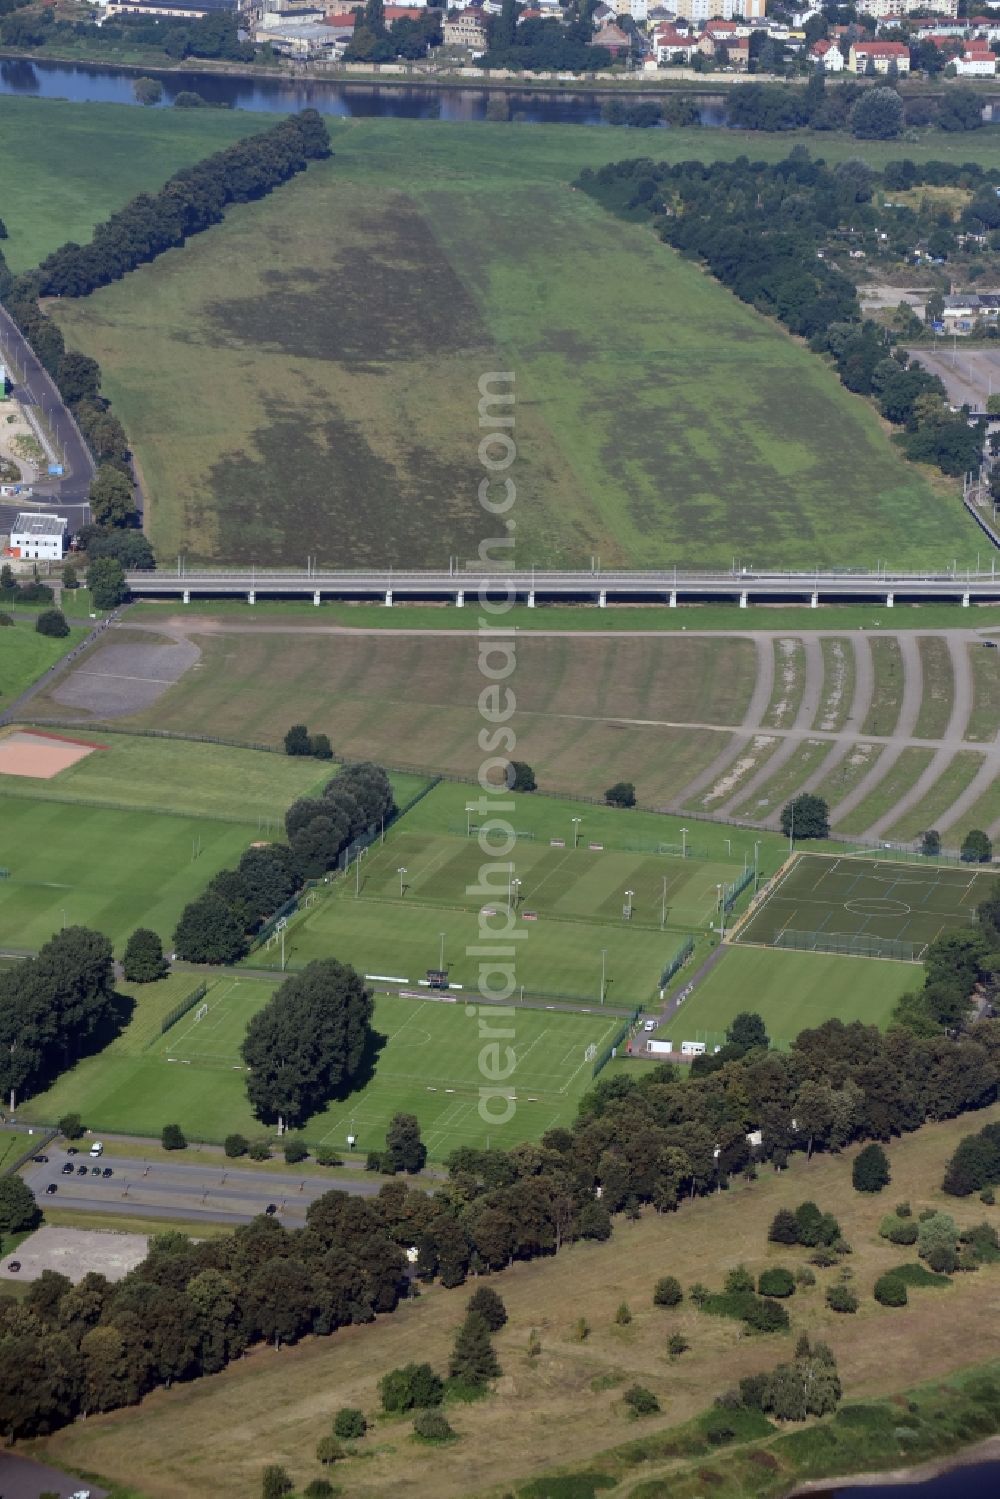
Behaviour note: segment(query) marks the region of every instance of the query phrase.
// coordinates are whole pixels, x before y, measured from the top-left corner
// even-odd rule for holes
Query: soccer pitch
[[[485,882],[480,872],[488,863],[474,838],[409,831],[402,827],[382,846],[376,846],[286,936],[286,962],[298,967],[318,957],[334,954],[364,973],[416,984],[431,968],[446,967],[451,981],[469,989],[478,979],[479,912],[486,907],[496,914],[486,922],[495,932],[503,928],[509,903],[516,912],[515,983],[529,996],[562,996],[599,1002],[603,973],[609,1003],[638,1007],[657,997],[660,974],[685,935],[716,923],[720,887],[742,872],[732,865],[602,848],[553,846],[547,841],[520,837],[509,859],[495,862]],[[279,966],[280,950],[274,945],[248,960],[252,966]]]
[[[233,865],[256,835],[255,827],[200,817],[126,811],[0,794],[0,864],[10,872],[0,880],[0,942],[19,948],[38,948],[64,925],[84,925],[108,935],[117,949],[137,925],[150,926],[168,943],[182,910],[221,868]]]
[[[710,1048],[724,1044],[726,1027],[742,1010],[761,1014],[773,1046],[787,1048],[802,1030],[814,1028],[831,1019],[885,1026],[900,995],[922,983],[920,971],[910,963],[854,958],[810,952],[785,952],[766,948],[732,947],[706,977],[662,1034],[669,1032],[678,1049],[682,1040],[703,1041]]]
[[[312,1146],[326,1144],[345,1152],[347,1134],[355,1134],[359,1151],[382,1148],[388,1120],[399,1110],[417,1115],[430,1154],[439,1160],[461,1144],[507,1146],[539,1136],[551,1127],[571,1121],[592,1077],[591,1045],[600,1053],[622,1023],[608,1015],[520,1009],[511,1017],[493,1008],[472,1009],[463,1003],[377,996],[372,1027],[379,1038],[369,1074],[350,1095],[309,1120],[301,1133]],[[91,1129],[158,1134],[165,1120],[179,1123],[191,1138],[217,1140],[237,1130],[251,1137],[263,1131],[248,1107],[240,1048],[249,1019],[271,996],[275,983],[226,977],[211,985],[206,996],[207,1012],[198,1020],[196,1007],[145,1050],[128,1045],[128,1032],[103,1055],[86,1059],[22,1111],[23,1118],[47,1122],[72,1109],[82,1113]],[[501,1027],[514,1032],[497,1040],[502,1049],[510,1045],[516,1061],[510,1078],[497,1085],[481,1075],[480,1054]],[[495,1121],[510,1097],[514,1108],[506,1123],[491,1122],[479,1112],[482,1086],[500,1089],[491,1106]],[[141,995],[132,1025],[144,1024]]]
[[[739,933],[738,941],[771,946],[919,959],[927,944],[945,932],[971,923],[976,906],[995,889],[995,874],[975,867],[949,868],[854,857],[799,854]]]

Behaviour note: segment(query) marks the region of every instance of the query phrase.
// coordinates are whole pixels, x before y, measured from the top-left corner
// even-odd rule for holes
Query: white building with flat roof
[[[9,555],[24,560],[62,560],[68,519],[52,514],[27,512],[18,515],[10,535]]]

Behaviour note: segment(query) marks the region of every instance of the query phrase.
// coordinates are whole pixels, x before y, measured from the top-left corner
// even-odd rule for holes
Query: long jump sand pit
[[[50,779],[92,753],[107,747],[94,742],[65,738],[34,730],[18,730],[0,739],[0,774],[39,779]]]

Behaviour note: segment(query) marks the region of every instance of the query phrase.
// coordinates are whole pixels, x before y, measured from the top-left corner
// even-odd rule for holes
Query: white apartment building
[[[64,541],[68,519],[53,514],[33,513],[21,513],[17,517],[10,536],[9,555],[24,560],[40,560],[61,561],[63,557]]]
[[[714,18],[729,20],[739,17],[749,21],[763,19],[766,13],[766,0],[677,0],[676,9],[677,16],[695,24],[702,23]]]

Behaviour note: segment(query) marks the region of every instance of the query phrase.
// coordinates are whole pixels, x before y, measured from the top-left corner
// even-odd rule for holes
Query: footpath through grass
[[[14,624],[0,629],[0,711],[4,711],[34,682],[58,661],[81,640],[86,632],[81,628],[73,628],[67,637],[59,639],[37,634],[32,620],[16,620]]]

